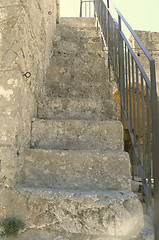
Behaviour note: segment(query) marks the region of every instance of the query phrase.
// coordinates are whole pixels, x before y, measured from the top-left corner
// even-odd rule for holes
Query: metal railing
[[[159,220],[159,138],[158,107],[158,103],[156,89],[155,62],[154,60],[143,44],[123,16],[115,6],[111,0],[107,0],[107,4],[102,0],[95,0],[95,14],[97,21],[97,26],[99,26],[101,30],[102,41],[108,52],[108,64],[109,72],[112,70],[118,89],[120,95],[121,115],[121,119],[123,126],[127,125],[132,144],[143,185],[145,194],[149,207],[150,213],[153,219],[155,235],[155,240],[159,240],[159,226],[158,228]],[[127,28],[148,60],[149,64],[150,74],[147,75],[146,70],[145,70],[124,34],[122,30],[123,26]],[[114,13],[115,13],[117,17],[115,21]],[[135,174],[132,172],[133,178]]]
[[[80,5],[80,17],[94,17],[94,0],[81,0]]]

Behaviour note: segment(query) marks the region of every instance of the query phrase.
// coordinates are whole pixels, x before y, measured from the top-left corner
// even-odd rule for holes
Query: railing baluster
[[[133,75],[134,72],[132,67],[132,71],[131,71],[130,64],[130,52],[128,49],[128,67],[129,81],[129,115],[130,129],[131,133],[132,131],[132,105],[131,100],[132,102],[131,93],[131,72],[132,72],[132,78],[134,82],[134,77],[133,79],[134,73]]]
[[[159,160],[158,147],[157,143],[159,143],[159,116],[157,100],[156,87],[156,83],[155,78],[156,80],[155,71],[155,63],[156,62],[152,61],[150,63],[151,82],[151,93],[152,111],[152,131],[153,135],[152,142],[152,152],[153,164],[154,182],[154,223],[155,235],[156,239],[159,239],[159,227],[158,229],[159,215]]]
[[[140,166],[141,156],[141,151],[140,136],[140,109],[139,102],[140,104],[139,91],[139,80],[138,71],[138,67],[136,63],[136,83],[137,99],[137,138],[138,154],[138,163]]]
[[[142,130],[143,135],[142,133],[143,137],[143,167],[144,179],[146,179],[147,174],[146,167],[147,163],[146,165],[146,138],[145,123],[145,107],[144,92],[143,77],[141,73],[141,93],[142,101],[141,106],[142,104],[142,126],[143,132]]]
[[[149,193],[149,202],[151,202],[151,140],[150,125],[150,103],[149,90],[147,84],[146,86],[146,97],[147,113],[147,150],[148,166],[148,177]]]
[[[128,69],[127,54],[127,47],[125,42],[125,74],[126,88],[126,117],[128,120]]]

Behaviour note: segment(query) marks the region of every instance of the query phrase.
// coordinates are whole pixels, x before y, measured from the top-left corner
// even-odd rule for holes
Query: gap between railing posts
[[[136,161],[140,172],[144,190],[149,207],[150,213],[154,222],[155,240],[159,240],[159,230],[158,226],[159,218],[159,146],[158,148],[159,140],[158,105],[156,89],[155,62],[150,54],[123,16],[115,6],[111,0],[95,0],[95,15],[101,31],[101,36],[103,40],[103,43],[108,52],[108,59],[109,77],[110,75],[110,65],[113,72],[120,96],[121,120],[123,124],[123,127],[128,129],[130,137],[136,160],[132,160],[132,176],[135,177],[135,161]],[[145,69],[142,65],[122,30],[123,26],[127,28],[137,43],[140,49],[148,60],[150,68],[150,74],[147,74]],[[115,19],[114,15],[114,10],[117,16]],[[153,192],[154,194],[154,204],[153,201]]]

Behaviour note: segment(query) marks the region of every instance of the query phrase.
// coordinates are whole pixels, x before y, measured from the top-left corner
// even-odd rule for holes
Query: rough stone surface
[[[102,150],[102,151],[110,149],[111,150],[123,150],[123,130],[121,122],[115,121],[97,121],[75,120],[52,120],[34,119],[32,125],[32,129],[31,144],[32,148],[52,149],[79,150]]]
[[[37,229],[42,230],[46,228],[52,231],[66,232],[66,236],[69,234],[85,234],[90,235],[121,238],[122,237],[138,236],[140,229],[143,225],[142,212],[142,206],[136,197],[132,192],[123,190],[117,191],[91,192],[84,192],[59,190],[43,189],[20,188],[11,192],[6,190],[1,191],[0,198],[3,209],[7,211],[7,215],[10,216],[20,217],[25,222],[28,229]],[[12,198],[12,204],[15,208],[10,207],[11,203]]]
[[[52,39],[55,33],[56,21],[56,5],[55,0],[32,0],[1,0],[0,4],[0,77],[1,81],[0,86],[0,138],[1,166],[1,187],[9,186],[13,186],[15,182],[14,178],[16,174],[20,173],[21,165],[22,164],[21,153],[24,147],[29,147],[30,143],[31,121],[37,114],[37,108],[36,97],[40,95],[44,90],[44,77],[50,58],[50,52],[52,45]],[[23,76],[28,70],[31,74],[31,78],[27,78]],[[48,11],[52,11],[52,15],[48,15]],[[13,166],[13,172],[11,169]]]
[[[20,0],[14,1],[2,1],[0,11],[1,20],[0,27],[1,31],[0,36],[0,70],[6,71],[12,69],[19,69],[23,74],[29,71],[33,76],[29,79],[28,79],[31,86],[32,91],[39,95],[39,91],[44,87],[43,82],[44,75],[46,68],[49,64],[52,40],[56,24],[56,0],[51,0],[47,1],[41,0],[38,1],[34,0],[30,2],[29,0]],[[52,13],[50,16],[48,13],[50,10]]]
[[[0,117],[1,124],[0,125],[0,147],[9,147],[17,149],[19,152],[25,145],[25,147],[29,146],[30,139],[31,121],[33,116],[36,116],[36,106],[37,106],[35,98],[32,93],[25,79],[18,70],[13,72],[13,71],[0,72],[1,83],[0,86],[0,108],[1,112]]]
[[[155,60],[156,73],[157,89],[158,97],[159,95],[159,50],[158,52],[159,46],[159,32],[142,31],[136,30],[136,33],[141,40],[152,56]],[[137,43],[131,35],[130,41],[131,45],[133,48],[143,66],[149,77],[150,75],[150,64],[147,58],[140,48]]]
[[[1,147],[0,150],[0,188],[5,187],[5,188],[9,188],[15,186],[19,174],[20,168],[19,170],[20,159],[17,158],[17,153],[16,149],[13,149],[5,147]]]
[[[56,76],[58,80],[59,79],[61,79],[59,77],[62,73],[63,70],[64,72],[66,71],[62,68],[59,72],[59,67],[57,68],[51,69],[52,75],[54,76],[54,80],[52,80],[52,78],[49,79],[47,84],[46,85],[47,92],[47,96],[56,97],[63,97],[82,98],[86,97],[86,98],[90,97],[95,99],[98,98],[106,99],[110,99],[111,94],[110,92],[110,88],[103,82],[93,82],[81,81],[83,82],[73,80],[68,82],[63,79],[63,81],[56,80]]]
[[[118,151],[93,152],[87,151],[65,151],[43,150],[37,149],[39,150],[25,150],[24,155],[24,163],[22,176],[23,178],[22,180],[23,184],[33,186],[45,186],[57,188],[70,189],[92,190],[119,189],[130,189],[131,178],[129,157],[126,152]]]
[[[112,100],[105,100],[86,98],[52,98],[53,99],[47,97],[40,99],[38,102],[38,118],[49,119],[76,119],[81,120],[79,119],[88,120],[106,120],[108,119],[117,120],[117,105],[116,101]]]

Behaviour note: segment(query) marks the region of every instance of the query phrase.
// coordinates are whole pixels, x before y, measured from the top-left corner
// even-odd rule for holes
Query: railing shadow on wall
[[[159,133],[158,102],[156,88],[156,81],[155,62],[153,58],[120,12],[115,6],[112,0],[102,1],[104,0],[94,0],[94,12],[97,23],[97,28],[100,27],[103,45],[108,52],[108,62],[109,74],[112,69],[120,96],[121,118],[124,128],[126,126],[129,132],[134,153],[139,170],[151,216],[154,224],[155,240],[159,240],[159,230],[158,226],[159,218]],[[130,33],[137,43],[141,51],[144,53],[148,60],[150,70],[148,75],[133,50],[123,31],[121,30],[125,27]],[[81,0],[80,13],[80,17],[90,16],[86,11],[90,11],[90,7],[86,7],[93,0]],[[85,14],[83,16],[83,11],[82,4],[85,4]],[[134,173],[132,170],[132,176],[134,179]],[[115,11],[117,17],[113,16]]]

